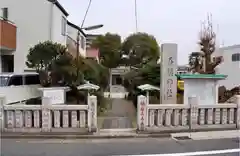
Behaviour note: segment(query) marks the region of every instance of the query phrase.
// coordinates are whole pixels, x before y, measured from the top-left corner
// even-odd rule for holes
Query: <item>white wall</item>
[[[224,61],[217,67],[217,69],[219,73],[227,75],[228,77],[224,80],[219,81],[219,86],[224,86],[228,89],[231,89],[235,87],[240,85],[240,62],[232,62],[232,54],[239,53],[240,53],[240,45],[236,45],[238,46],[233,46],[220,48],[220,49],[213,54],[215,56],[223,56]]]
[[[26,69],[28,69],[25,64],[26,58],[29,48],[41,42],[45,41],[50,40],[50,22],[51,16],[50,12],[51,8],[51,3],[46,0],[26,0],[22,1],[16,0],[0,0],[0,6],[9,8],[9,19],[15,23],[17,27],[17,48],[14,54],[14,72],[22,72]],[[66,42],[66,37],[61,35],[62,17],[64,14],[58,9],[56,5],[54,5],[53,10],[53,28],[52,37],[53,41],[58,42],[65,44]]]
[[[62,19],[64,16],[65,20],[67,18],[62,12],[56,5],[54,5],[53,10],[53,18],[52,25],[53,23],[52,28],[53,28],[52,31],[52,41],[55,42],[62,43],[60,44],[66,45],[66,40],[67,26],[67,22],[66,25],[66,31],[64,36],[62,33]],[[51,5],[51,3],[48,4]]]
[[[78,30],[77,29],[69,25],[67,27],[67,35],[72,38],[75,42],[77,38]],[[86,41],[84,43],[85,45],[83,50],[81,46],[81,40],[80,42],[79,51],[81,56],[86,57]],[[85,41],[86,39],[82,34],[79,34],[83,37],[84,37]]]

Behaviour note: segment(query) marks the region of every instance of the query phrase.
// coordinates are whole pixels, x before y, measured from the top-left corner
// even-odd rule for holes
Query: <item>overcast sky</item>
[[[207,14],[211,12],[213,21],[219,42],[224,44],[226,46],[236,44],[240,44],[240,0],[137,0],[138,6],[138,15],[139,31],[149,33],[155,36],[159,44],[169,42],[178,44],[178,60],[179,64],[186,64],[188,59],[188,55],[190,52],[198,50],[197,43],[199,31],[201,27],[201,21],[207,20]],[[104,24],[104,27],[98,30],[86,32],[89,33],[103,33],[110,32],[119,34],[124,38],[135,31],[134,0],[93,0],[86,20],[84,26],[87,26],[99,24]],[[68,20],[78,25],[80,25],[82,21],[88,4],[88,0],[58,0],[70,14]]]

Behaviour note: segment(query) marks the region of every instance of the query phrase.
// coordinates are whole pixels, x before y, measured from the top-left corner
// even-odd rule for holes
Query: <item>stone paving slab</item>
[[[133,121],[136,117],[136,110],[132,102],[128,101],[124,99],[112,99],[111,109],[107,112],[105,117],[102,118],[104,118],[101,129],[126,128],[134,128]]]

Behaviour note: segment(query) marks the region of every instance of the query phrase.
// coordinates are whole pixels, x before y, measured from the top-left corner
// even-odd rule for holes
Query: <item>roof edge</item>
[[[220,79],[218,80],[222,79],[225,79],[227,76],[228,75],[220,74],[176,74],[176,77],[178,77],[182,79]]]
[[[236,44],[234,45],[227,46],[223,47],[220,47],[219,50],[227,50],[231,49],[240,48],[240,44]]]
[[[80,27],[76,25],[69,21],[67,21],[67,23],[68,25],[73,27],[81,32],[85,38],[87,36]]]
[[[65,10],[67,9],[63,9],[65,8],[57,1],[59,0],[47,0],[50,2],[54,4],[62,11],[65,16],[69,16],[69,13]]]

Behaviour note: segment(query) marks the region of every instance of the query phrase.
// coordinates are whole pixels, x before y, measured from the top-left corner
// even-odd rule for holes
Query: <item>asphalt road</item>
[[[201,151],[213,150],[234,149],[239,148],[239,142],[237,142],[237,138],[235,139],[204,140],[196,141],[190,140],[180,141],[180,142],[170,139],[166,139],[149,138],[145,139],[117,139],[79,140],[30,140],[24,139],[20,140],[8,139],[1,139],[1,156],[100,156],[123,155],[146,154],[154,154],[175,153],[179,153]],[[231,154],[217,154],[217,156],[239,156],[240,153],[233,153]]]

